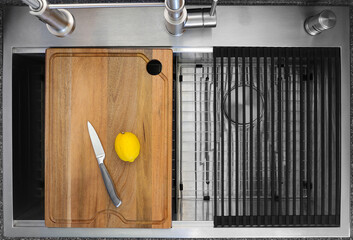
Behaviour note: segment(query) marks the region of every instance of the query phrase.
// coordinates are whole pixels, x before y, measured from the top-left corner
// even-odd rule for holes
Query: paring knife
[[[112,181],[108,171],[107,170],[104,164],[105,154],[103,147],[97,134],[95,130],[89,121],[87,122],[89,134],[94,151],[98,162],[107,191],[113,203],[116,207],[119,207],[122,203],[116,193],[115,188]]]

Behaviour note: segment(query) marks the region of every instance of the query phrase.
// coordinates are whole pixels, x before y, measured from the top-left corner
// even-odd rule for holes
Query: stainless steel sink
[[[185,32],[182,36],[176,37],[169,34],[164,28],[162,7],[137,8],[71,9],[76,21],[76,28],[72,35],[62,38],[58,38],[50,34],[44,25],[28,14],[28,7],[8,7],[4,13],[4,68],[3,89],[3,151],[4,227],[6,236],[21,237],[179,237],[183,238],[196,237],[315,237],[344,237],[350,234],[349,196],[350,156],[350,131],[349,26],[349,7],[308,7],[218,6],[217,11],[217,27],[212,29],[199,29]],[[49,47],[149,47],[172,48],[174,52],[175,82],[175,131],[174,188],[173,227],[167,230],[151,229],[72,229],[45,228],[43,218],[43,183],[42,174],[43,154],[40,150],[44,139],[37,136],[38,141],[29,146],[25,144],[27,140],[19,141],[18,135],[20,128],[27,129],[26,136],[30,139],[33,129],[43,129],[45,122],[26,122],[27,126],[21,121],[21,114],[34,115],[43,113],[42,107],[43,79],[45,49]],[[214,71],[213,48],[219,46],[246,47],[339,47],[341,54],[341,149],[341,198],[340,227],[309,227],[233,228],[214,228],[214,221],[214,133],[213,128],[215,123],[214,112]],[[335,12],[337,17],[337,27],[313,37],[307,34],[304,29],[304,19],[325,9],[329,9]],[[227,105],[223,110],[220,104],[218,110],[226,119],[230,118],[236,123],[235,114],[227,114]],[[238,111],[237,115],[242,116],[243,122],[237,123],[246,125],[250,120],[249,116]],[[38,96],[29,105],[25,106],[27,94]],[[38,151],[29,157],[25,157],[26,151],[32,146]],[[264,109],[264,99],[255,107],[254,114]],[[227,101],[227,96],[221,96],[217,101]],[[243,87],[246,97],[250,89]],[[29,164],[27,159],[38,159]],[[40,92],[28,94],[35,89]],[[28,195],[20,192],[27,189]],[[248,105],[249,97],[243,104]],[[236,99],[231,93],[229,98]]]

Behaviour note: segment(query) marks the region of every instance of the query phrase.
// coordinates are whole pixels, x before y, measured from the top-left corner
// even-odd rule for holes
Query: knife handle
[[[118,207],[120,206],[122,202],[121,201],[117,195],[112,181],[108,171],[107,170],[104,164],[105,163],[100,163],[99,165],[102,175],[104,182],[105,185],[108,193],[113,203],[116,207]]]

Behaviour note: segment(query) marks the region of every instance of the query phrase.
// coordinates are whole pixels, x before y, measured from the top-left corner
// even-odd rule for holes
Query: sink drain
[[[251,86],[240,86],[236,89],[234,86],[230,91],[231,101],[231,110],[229,115],[228,109],[229,102],[228,98],[229,96],[229,92],[225,95],[223,103],[223,111],[226,117],[236,124],[249,124],[251,121],[250,116],[250,112],[252,108],[252,122],[257,121],[258,109],[260,110],[260,116],[262,116],[263,110],[264,101],[261,92],[256,89],[257,88],[252,87],[252,103],[250,100],[250,92]],[[260,95],[260,103],[258,106],[258,95]],[[236,103],[237,105],[237,112],[236,109]],[[244,110],[244,104],[245,106],[245,113]],[[245,122],[244,119],[244,113],[245,115]]]

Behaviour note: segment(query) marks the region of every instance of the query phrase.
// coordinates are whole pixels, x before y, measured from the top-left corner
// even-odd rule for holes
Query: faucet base
[[[47,26],[48,31],[52,34],[58,37],[64,37],[69,34],[70,34],[74,31],[75,27],[75,23],[73,15],[67,10],[65,9],[58,9],[67,19],[67,26],[59,31],[55,29],[51,26],[48,24],[46,24]]]
[[[170,16],[167,6],[164,12],[165,22],[166,30],[167,28],[168,32],[175,36],[179,36],[183,34],[184,30],[184,26],[186,22],[187,18],[187,12],[183,5],[182,7],[183,9],[179,18],[176,19]]]

